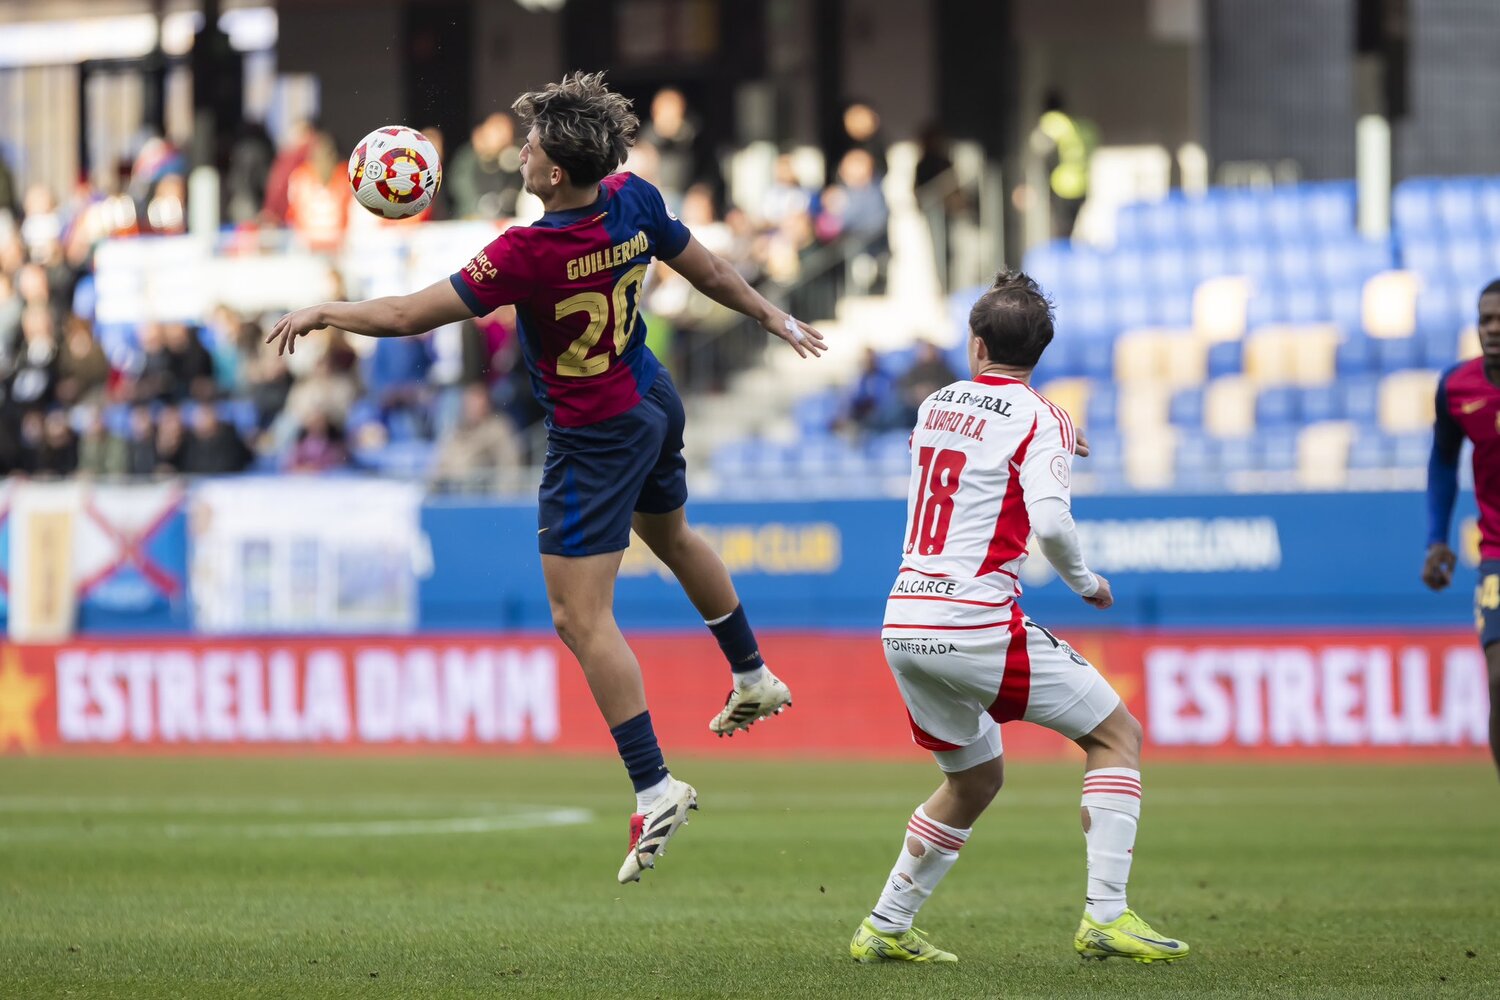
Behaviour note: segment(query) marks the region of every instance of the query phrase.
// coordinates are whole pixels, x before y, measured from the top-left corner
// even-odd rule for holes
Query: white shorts
[[[933,752],[944,771],[961,771],[992,760],[1002,754],[999,723],[1022,720],[1043,726],[1074,740],[1091,732],[1120,705],[1120,699],[1103,676],[1077,652],[1015,608],[1009,623],[982,629],[882,629],[884,651],[908,711],[915,743]]]

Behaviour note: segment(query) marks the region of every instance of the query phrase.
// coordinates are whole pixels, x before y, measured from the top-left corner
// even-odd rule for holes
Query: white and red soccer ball
[[[395,125],[378,128],[362,139],[350,156],[348,167],[349,180],[356,200],[370,212],[388,219],[402,219],[418,215],[428,208],[441,184],[442,166],[435,146],[419,132],[406,126]]]

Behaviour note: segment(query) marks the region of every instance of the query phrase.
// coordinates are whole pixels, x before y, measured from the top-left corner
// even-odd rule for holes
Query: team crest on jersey
[[[1070,486],[1070,469],[1066,458],[1062,455],[1055,455],[1050,464],[1050,468],[1054,476],[1059,482],[1065,488]]]

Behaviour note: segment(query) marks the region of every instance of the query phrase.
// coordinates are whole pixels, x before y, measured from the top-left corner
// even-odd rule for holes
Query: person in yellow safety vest
[[[1044,110],[1033,134],[1033,146],[1057,159],[1048,177],[1053,201],[1053,225],[1055,236],[1066,237],[1070,235],[1079,210],[1087,194],[1089,179],[1089,162],[1097,141],[1097,131],[1091,122],[1073,117],[1066,112],[1061,95],[1053,89],[1045,97]]]

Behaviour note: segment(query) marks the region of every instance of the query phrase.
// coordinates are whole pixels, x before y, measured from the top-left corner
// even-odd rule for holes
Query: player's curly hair
[[[547,85],[544,89],[523,94],[512,105],[524,132],[529,132],[534,124],[539,131],[540,143],[547,156],[565,171],[574,187],[590,187],[615,170],[625,159],[636,138],[640,124],[629,100],[613,92],[604,84],[604,72],[585,74],[580,71],[565,76],[561,82]]]
[[[1052,304],[1035,280],[1023,272],[1006,270],[999,273],[991,287],[980,297],[971,310],[969,318],[970,331],[984,341],[990,359],[998,363],[1019,367],[1034,367],[1055,335]]]

